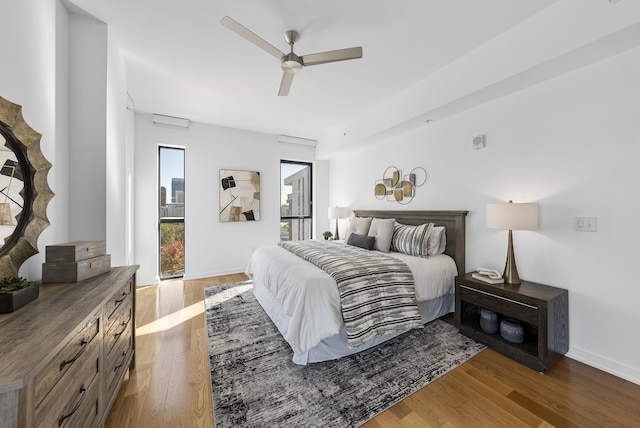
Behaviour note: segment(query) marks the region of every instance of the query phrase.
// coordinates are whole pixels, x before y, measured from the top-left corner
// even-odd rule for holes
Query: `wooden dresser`
[[[0,427],[99,427],[103,425],[128,370],[135,367],[135,276],[138,266],[112,267],[110,272],[79,282],[42,285],[39,298],[14,312],[0,316]]]

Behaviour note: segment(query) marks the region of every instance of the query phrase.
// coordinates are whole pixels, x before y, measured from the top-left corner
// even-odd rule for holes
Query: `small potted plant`
[[[328,240],[333,237],[333,235],[330,231],[326,231],[322,233],[323,236],[325,240]]]
[[[1,279],[0,280],[0,313],[5,313],[12,312],[34,300],[39,296],[39,284],[34,281],[30,281],[21,277],[6,277]]]

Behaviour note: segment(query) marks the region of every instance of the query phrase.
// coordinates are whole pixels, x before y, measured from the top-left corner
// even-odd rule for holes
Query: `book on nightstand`
[[[472,273],[472,278],[477,279],[477,280],[491,284],[497,284],[504,283],[504,278],[494,279],[490,278],[486,275],[477,272],[473,272],[475,273]]]

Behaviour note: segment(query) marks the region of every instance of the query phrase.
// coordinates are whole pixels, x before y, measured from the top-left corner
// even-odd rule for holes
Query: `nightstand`
[[[568,316],[568,291],[565,289],[524,281],[519,285],[501,284],[489,284],[473,279],[470,273],[456,277],[455,284],[456,305],[455,310],[455,326],[465,335],[539,372],[545,372],[568,351],[569,345]],[[498,313],[498,323],[503,319],[508,317],[519,321],[524,328],[524,342],[519,344],[504,340],[499,333],[487,333],[480,326],[480,308],[484,308]]]

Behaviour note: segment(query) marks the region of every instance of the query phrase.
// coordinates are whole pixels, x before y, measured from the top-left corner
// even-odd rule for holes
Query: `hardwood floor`
[[[365,424],[366,428],[395,427],[640,427],[640,386],[613,376],[565,357],[545,374],[538,373],[491,350],[486,350]],[[106,423],[106,428],[145,427],[213,427],[213,421],[203,297],[203,287],[247,279],[243,273],[192,281],[173,280],[157,285],[138,288],[136,321],[137,363],[122,387]]]

